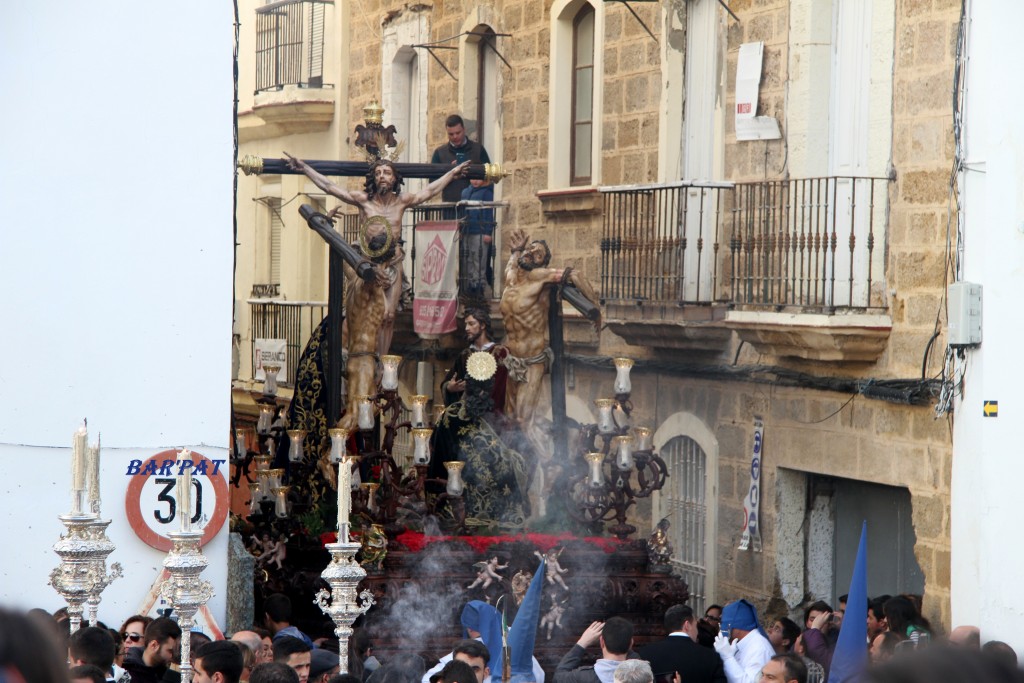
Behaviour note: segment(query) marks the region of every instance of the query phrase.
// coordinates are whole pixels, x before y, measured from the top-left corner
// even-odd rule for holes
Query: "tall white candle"
[[[351,471],[352,465],[350,460],[346,456],[339,464],[339,472],[337,492],[338,492],[338,543],[348,543],[349,521],[351,509]]]
[[[179,469],[179,474],[177,479],[178,509],[181,531],[191,531],[191,501],[192,479],[191,467],[182,467],[182,463],[187,460],[191,460],[191,451],[186,448],[179,452],[177,461]]]
[[[79,514],[81,510],[81,493],[85,488],[85,474],[87,438],[87,431],[84,424],[73,434],[72,475],[72,514]]]
[[[100,467],[100,440],[98,436],[97,442],[92,446],[88,448],[87,458],[88,484],[88,499],[91,509],[93,503],[100,500],[100,481],[99,477]],[[91,510],[95,513],[99,510]]]

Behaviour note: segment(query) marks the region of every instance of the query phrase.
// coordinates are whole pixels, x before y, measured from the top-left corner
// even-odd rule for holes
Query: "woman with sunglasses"
[[[119,630],[123,643],[123,647],[119,649],[116,664],[120,665],[128,649],[132,647],[144,647],[143,636],[146,628],[152,620],[152,618],[144,615],[133,615],[124,622]]]

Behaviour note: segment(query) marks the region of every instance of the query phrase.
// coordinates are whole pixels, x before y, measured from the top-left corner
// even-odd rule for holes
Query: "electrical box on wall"
[[[979,345],[982,340],[982,285],[961,281],[949,285],[948,290],[947,308],[948,314],[948,345],[954,347],[961,347]]]

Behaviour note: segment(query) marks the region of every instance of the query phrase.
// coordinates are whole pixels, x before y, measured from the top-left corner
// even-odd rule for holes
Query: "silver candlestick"
[[[58,517],[68,530],[53,547],[62,561],[51,573],[49,582],[67,603],[67,609],[70,620],[70,632],[74,633],[80,628],[85,603],[102,582],[103,578],[97,570],[96,562],[98,558],[104,559],[112,551],[92,536],[91,527],[97,520],[95,515],[79,512],[74,512]]]
[[[199,579],[199,574],[209,565],[207,559],[200,550],[200,542],[203,536],[203,531],[178,531],[167,533],[173,544],[163,563],[170,575],[161,588],[161,595],[171,606],[178,616],[178,624],[182,632],[180,652],[180,667],[182,683],[188,683],[192,676],[192,667],[190,661],[190,635],[194,622],[195,613],[213,596],[212,585],[207,581]]]
[[[359,582],[366,576],[366,572],[354,559],[355,554],[361,547],[359,543],[335,543],[325,545],[333,559],[320,576],[330,585],[331,590],[322,589],[315,595],[314,602],[332,619],[336,626],[335,632],[339,641],[340,673],[348,673],[348,641],[353,632],[352,625],[357,618],[366,612],[375,602],[371,592],[366,588],[357,596],[356,592]]]
[[[88,618],[90,626],[96,626],[98,622],[98,608],[103,590],[115,580],[123,575],[121,563],[113,563],[107,573],[106,561],[110,554],[115,550],[115,546],[106,535],[106,529],[111,524],[111,520],[102,520],[97,518],[87,525],[87,532],[96,544],[94,567],[95,579],[86,602],[88,606]],[[93,501],[93,511],[99,516],[99,501]]]

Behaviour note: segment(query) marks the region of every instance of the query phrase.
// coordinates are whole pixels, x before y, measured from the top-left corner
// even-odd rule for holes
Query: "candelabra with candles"
[[[349,542],[349,522],[351,511],[351,492],[354,461],[349,457],[341,457],[338,467],[338,541],[325,546],[331,555],[331,560],[321,575],[331,590],[321,589],[315,596],[314,603],[335,622],[335,633],[339,640],[339,655],[340,673],[348,673],[348,641],[353,632],[352,625],[357,618],[368,611],[375,601],[370,590],[365,590],[357,596],[358,583],[366,576],[366,572],[353,558],[362,545]]]
[[[197,611],[213,596],[212,584],[198,577],[209,563],[200,548],[203,531],[192,529],[192,480],[190,451],[184,449],[178,453],[177,502],[179,521],[179,531],[167,533],[172,542],[172,548],[164,560],[163,565],[170,575],[162,584],[160,593],[178,615],[178,624],[186,637],[182,638],[180,650],[180,670],[183,683],[191,681],[192,669],[190,658],[190,640],[187,635],[192,629]]]
[[[99,440],[93,447],[87,447],[88,435],[84,424],[73,436],[72,477],[72,511],[58,517],[68,530],[53,547],[62,561],[50,574],[50,583],[66,602],[72,634],[80,628],[87,604],[89,625],[97,624],[97,613],[102,591],[123,572],[118,562],[111,566],[111,572],[107,573],[106,560],[116,547],[104,533],[111,520],[100,520],[99,466],[100,454]],[[83,510],[83,496],[86,492],[86,479],[88,479],[88,510]]]
[[[345,459],[353,466],[349,480],[353,518],[359,521],[360,530],[379,524],[391,537],[405,529],[399,520],[400,511],[424,514],[443,512],[454,532],[465,532],[465,507],[462,498],[463,482],[447,463],[448,479],[427,479],[432,432],[428,395],[416,394],[403,401],[398,391],[401,356],[386,355],[381,358],[383,373],[374,395],[354,397],[347,408],[355,415],[357,432],[339,428],[328,429],[330,454],[322,461],[316,447],[307,447],[305,431],[285,428],[280,418],[275,419],[278,406],[264,394],[257,398],[260,412],[253,435],[252,428],[239,427],[234,432],[235,449],[233,463],[236,467],[235,486],[248,486],[251,496],[247,518],[252,524],[253,537],[289,535],[306,521],[301,516],[323,500],[327,479],[316,475],[316,468],[334,467]],[[411,464],[394,454],[396,437],[404,431],[409,434],[412,445]],[[275,457],[273,445],[279,440],[287,443],[287,462]],[[427,495],[427,483],[436,487],[437,494]],[[372,473],[373,481],[362,481]],[[309,487],[318,488],[313,495]]]
[[[630,400],[631,384],[629,373],[634,361],[627,358],[616,358],[614,362],[617,372],[614,386],[615,398],[595,400],[598,413],[596,424],[585,425],[580,432],[578,450],[586,465],[586,472],[569,479],[572,504],[568,508],[571,515],[579,521],[592,525],[614,520],[608,531],[623,540],[637,531],[636,527],[627,523],[627,512],[639,498],[646,498],[663,487],[668,474],[666,464],[655,450],[650,429],[646,427],[629,428],[629,419],[632,409]]]
[[[424,501],[427,468],[430,460],[430,441],[433,430],[426,423],[426,396],[416,395],[410,398],[411,407],[407,407],[398,393],[398,371],[402,358],[396,355],[386,355],[381,357],[383,371],[378,392],[374,395],[356,397],[354,407],[364,447],[360,454],[368,470],[379,472],[379,481],[360,484],[356,489],[355,512],[373,524],[381,524],[390,536],[404,530],[397,525],[398,512],[402,499]],[[412,468],[404,471],[392,455],[396,437],[400,430],[409,430],[413,441]],[[384,435],[378,440],[375,434],[379,415]],[[401,417],[406,410],[411,413],[410,420],[401,421]]]

